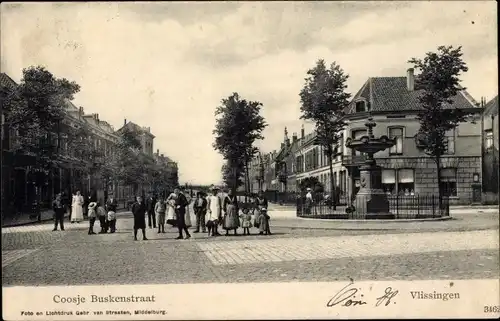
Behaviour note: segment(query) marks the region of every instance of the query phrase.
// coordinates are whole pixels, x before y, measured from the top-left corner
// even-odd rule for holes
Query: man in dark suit
[[[176,188],[174,191],[177,197],[176,200],[176,213],[177,225],[179,233],[179,236],[175,239],[183,239],[183,231],[185,231],[186,235],[186,239],[189,239],[191,236],[185,223],[186,207],[189,204],[185,195],[181,192],[179,188]]]
[[[66,211],[66,204],[62,198],[61,193],[57,194],[55,200],[53,201],[54,219],[54,227],[53,231],[57,231],[58,224],[58,222],[60,226],[62,231],[64,231],[64,215]]]
[[[152,194],[150,193],[147,198],[146,203],[148,218],[148,226],[151,228],[156,228],[156,218],[154,210],[155,209],[156,201],[156,197]]]
[[[204,196],[203,192],[199,192],[198,191],[196,200],[194,202],[193,206],[196,217],[196,229],[193,233],[199,233],[200,229],[200,225],[201,225],[202,231],[204,234],[206,231],[205,221],[205,217],[207,210],[207,201]]]
[[[147,240],[145,231],[146,229],[145,217],[146,213],[146,207],[142,199],[143,198],[139,196],[137,199],[136,203],[133,204],[132,209],[133,214],[134,218],[134,240],[137,241],[137,233],[140,228],[142,231],[143,236],[143,240]]]

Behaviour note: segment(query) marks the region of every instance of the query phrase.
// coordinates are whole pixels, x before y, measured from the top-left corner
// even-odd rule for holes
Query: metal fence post
[[[432,216],[434,219],[435,215],[435,199],[434,201],[435,195],[432,195],[432,214],[433,212]]]

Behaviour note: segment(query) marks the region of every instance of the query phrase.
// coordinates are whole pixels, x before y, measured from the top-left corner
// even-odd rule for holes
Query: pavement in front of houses
[[[66,230],[52,232],[52,223],[6,228],[2,228],[2,276],[3,286],[27,285],[142,284],[232,282],[270,282],[355,280],[390,280],[498,278],[499,270],[498,215],[495,225],[494,214],[490,218],[465,215],[461,231],[449,223],[458,221],[427,222],[428,226],[441,225],[441,231],[431,229],[353,230],[298,228],[279,226],[288,219],[272,219],[272,236],[258,236],[256,229],[252,229],[253,236],[223,236],[212,238],[203,233],[195,234],[188,240],[175,240],[178,231],[169,226],[166,234],[158,234],[155,229],[147,229],[148,241],[133,241],[132,229],[133,221],[130,212],[122,212],[118,216],[117,234],[87,235],[88,222],[66,224]]]

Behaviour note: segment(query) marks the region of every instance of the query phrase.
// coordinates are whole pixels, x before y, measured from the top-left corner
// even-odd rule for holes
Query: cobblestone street
[[[66,231],[52,232],[52,223],[6,228],[2,229],[2,262],[4,286],[23,285],[140,284],[228,282],[317,281],[333,281],[351,278],[361,280],[371,279],[375,280],[396,279],[406,280],[423,279],[499,278],[498,225],[492,223],[489,229],[484,226],[479,230],[457,230],[450,227],[449,222],[429,222],[434,229],[416,231],[400,230],[364,230],[318,229],[287,227],[283,220],[275,219],[272,236],[261,236],[255,235],[209,238],[205,233],[194,234],[190,240],[175,240],[177,229],[169,227],[166,234],[158,234],[155,229],[147,229],[148,241],[133,241],[131,214],[126,212],[119,214],[117,234],[87,235],[88,221],[77,224],[66,223]],[[435,224],[443,224],[444,230],[435,232]]]

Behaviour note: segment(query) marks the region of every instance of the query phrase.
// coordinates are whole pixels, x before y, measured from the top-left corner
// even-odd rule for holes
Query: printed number
[[[484,306],[484,312],[487,313],[499,313],[500,311],[500,306]]]

